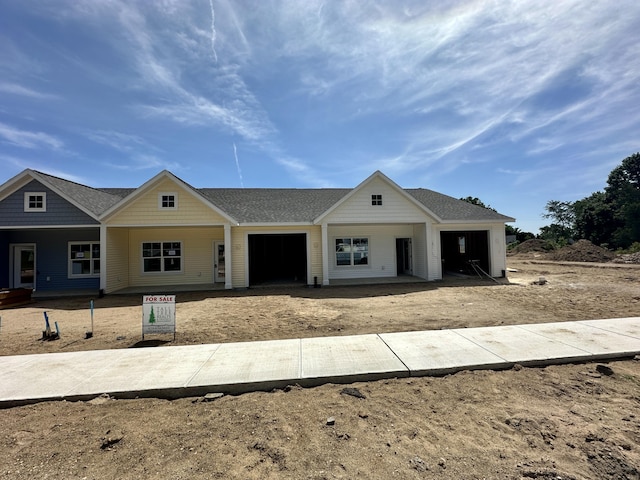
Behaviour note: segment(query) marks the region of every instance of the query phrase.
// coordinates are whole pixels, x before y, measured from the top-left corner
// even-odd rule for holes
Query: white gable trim
[[[106,211],[100,216],[100,220],[104,222],[110,217],[119,212],[134,202],[138,198],[154,187],[158,183],[164,179],[168,179],[176,184],[195,198],[203,203],[232,224],[237,225],[237,221],[203,196],[188,184],[177,177],[167,170],[164,170],[146,182],[116,204]]]
[[[388,177],[378,170],[371,175],[348,193],[326,211],[316,218],[313,222],[315,224],[321,224],[326,217],[340,206],[344,204],[358,192],[364,188],[375,179],[379,179],[386,183],[408,201],[424,212],[429,216],[439,222],[442,222],[442,219],[420,202],[410,195]]]

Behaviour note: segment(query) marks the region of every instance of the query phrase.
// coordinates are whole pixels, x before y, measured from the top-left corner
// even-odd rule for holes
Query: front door
[[[223,242],[214,242],[214,282],[219,283],[217,282],[224,283],[225,281],[225,246]]]
[[[398,238],[396,241],[396,249],[397,271],[397,275],[413,275],[412,264],[412,242],[410,238]]]
[[[14,261],[13,284],[14,288],[35,288],[35,274],[36,270],[35,253],[35,245],[29,245],[27,246],[14,246],[13,257]]]

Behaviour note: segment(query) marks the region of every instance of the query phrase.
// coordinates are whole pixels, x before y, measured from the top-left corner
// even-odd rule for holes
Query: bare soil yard
[[[609,362],[613,375],[597,371],[597,364],[586,364],[461,373],[440,378],[415,378],[353,384],[366,398],[340,393],[345,385],[328,385],[307,389],[298,388],[223,397],[211,403],[192,398],[172,401],[150,399],[122,400],[99,398],[90,402],[51,402],[0,410],[0,479],[65,478],[109,479],[122,478],[185,479],[199,478],[386,479],[390,478],[513,479],[635,479],[640,478],[640,362],[638,358]],[[622,317],[640,316],[640,269],[634,265],[560,264],[510,256],[509,267],[517,270],[499,285],[487,280],[458,278],[426,284],[282,290],[260,289],[239,292],[187,293],[177,295],[177,338],[166,345],[243,341]],[[133,347],[141,340],[141,296],[109,296],[95,300],[94,338],[83,338],[91,326],[87,298],[39,301],[23,307],[1,311],[0,355]],[[61,326],[62,339],[49,342],[39,341],[43,328],[43,310]],[[533,285],[543,275],[548,283]],[[327,417],[335,417],[335,425],[327,425]]]

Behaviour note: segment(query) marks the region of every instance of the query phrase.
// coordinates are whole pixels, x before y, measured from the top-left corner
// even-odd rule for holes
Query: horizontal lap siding
[[[162,225],[191,225],[214,224],[223,224],[228,221],[220,215],[191,192],[184,189],[168,179],[165,179],[138,198],[134,199],[132,203],[116,214],[108,219],[107,224],[114,225],[125,225],[138,226],[151,225],[155,226]],[[170,193],[177,194],[177,209],[160,209],[159,204],[159,197],[160,193]]]
[[[63,198],[37,181],[33,180],[0,202],[0,226],[37,226],[76,225],[98,225],[97,221]],[[25,192],[46,192],[46,212],[24,212],[24,196]]]
[[[397,223],[418,223],[430,220],[424,211],[417,206],[409,199],[385,182],[377,179],[365,186],[327,216],[323,221],[328,224],[337,223],[343,224],[348,223],[370,223],[374,224]],[[372,205],[371,195],[382,195],[382,205]]]
[[[129,273],[128,275],[129,259],[128,245],[129,239],[129,230],[125,228],[109,228],[107,231],[107,263],[106,292],[109,293],[129,286]]]
[[[413,227],[409,225],[352,225],[350,226],[329,226],[328,233],[329,253],[329,279],[395,277],[397,273],[396,258],[396,238],[413,238]],[[369,264],[365,266],[337,266],[335,252],[336,238],[346,238],[344,237],[359,238],[365,237],[369,239]]]
[[[69,278],[68,245],[70,241],[77,242],[99,242],[99,228],[92,229],[51,229],[14,231],[9,234],[9,242],[13,244],[36,244],[36,273],[35,282],[37,291],[45,291],[79,289],[99,289],[99,278],[93,277],[83,277]]]
[[[180,284],[185,285],[204,284],[213,283],[213,247],[214,241],[224,241],[224,231],[222,227],[187,227],[183,228],[157,228],[129,229],[129,286],[156,286]],[[182,242],[182,272],[152,273],[142,273],[142,242],[168,242],[170,241]]]
[[[427,271],[427,254],[426,231],[426,226],[422,224],[420,225],[414,225],[413,228],[412,254],[413,260],[414,275],[421,278],[427,279],[428,274]]]

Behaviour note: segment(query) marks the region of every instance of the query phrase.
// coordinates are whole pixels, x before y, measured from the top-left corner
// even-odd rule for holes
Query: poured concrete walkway
[[[173,398],[202,395],[211,392],[236,393],[276,388],[294,384],[312,386],[327,383],[340,383],[398,377],[441,375],[463,370],[509,368],[517,363],[523,365],[543,365],[627,357],[640,354],[640,317],[629,318],[443,330],[202,345],[74,352],[0,357],[0,408],[49,400],[84,400],[106,393],[118,398],[151,397]]]

